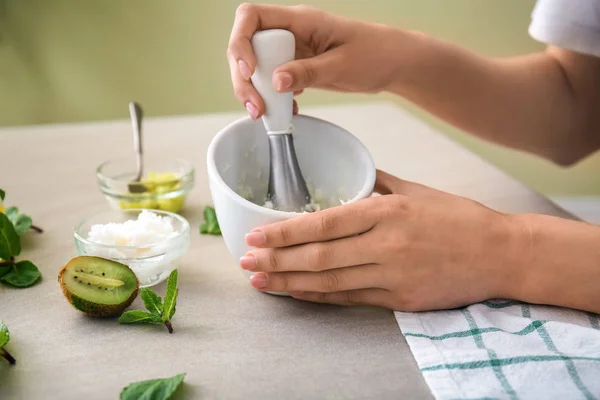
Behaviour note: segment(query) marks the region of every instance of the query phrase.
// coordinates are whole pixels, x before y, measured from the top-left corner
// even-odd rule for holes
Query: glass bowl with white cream
[[[129,266],[140,280],[140,287],[153,286],[165,280],[172,271],[177,267],[181,258],[189,248],[190,238],[190,227],[186,219],[177,214],[165,211],[141,209],[131,209],[127,210],[115,210],[101,213],[83,221],[75,228],[74,237],[78,255],[96,256],[113,260]]]

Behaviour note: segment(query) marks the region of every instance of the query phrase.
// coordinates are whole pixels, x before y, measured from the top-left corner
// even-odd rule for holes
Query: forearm
[[[508,297],[531,303],[554,305],[600,313],[600,226],[543,215],[520,215],[508,217],[512,226],[515,250],[511,255],[507,255],[510,259],[501,275],[510,279],[504,279],[504,294]]]
[[[549,52],[527,55],[504,60],[495,60],[482,57],[456,46],[419,34],[399,31],[399,43],[405,43],[393,63],[398,66],[389,87],[390,91],[402,96],[442,119],[464,130],[496,143],[534,153],[563,164],[571,163],[595,150],[599,146],[593,119],[588,116],[588,104],[582,104],[596,99],[582,99],[575,90],[580,89],[569,80],[561,63]]]

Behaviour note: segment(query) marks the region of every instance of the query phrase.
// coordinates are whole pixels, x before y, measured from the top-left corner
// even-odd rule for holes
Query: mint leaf
[[[4,357],[9,363],[15,365],[16,361],[12,355],[3,347],[8,343],[10,339],[10,335],[9,331],[7,327],[1,319],[0,321],[0,356]]]
[[[13,257],[19,255],[21,251],[20,240],[18,235],[15,230],[13,225],[6,215],[0,213],[0,258],[4,260],[9,260]]]
[[[136,310],[128,311],[122,314],[118,321],[120,323],[133,323],[137,322],[148,323],[164,323],[170,333],[173,333],[173,328],[170,319],[175,315],[176,302],[178,294],[177,281],[178,275],[177,268],[170,273],[168,279],[166,293],[163,304],[162,299],[153,291],[147,288],[141,288],[141,296],[148,311]]]
[[[4,282],[17,287],[27,287],[32,285],[42,276],[39,270],[34,264],[29,261],[21,261],[14,264],[15,265],[9,269],[11,270],[0,277],[0,281]]]
[[[23,214],[19,214],[18,207],[10,207],[0,212],[0,281],[16,287],[27,287],[32,285],[41,278],[40,270],[30,261],[24,261],[16,262],[15,257],[19,256],[21,252],[21,246],[20,237],[30,228],[42,233],[40,228],[33,226],[31,218]],[[0,189],[0,199],[4,200],[5,196],[5,192]],[[0,355],[5,355],[3,354],[0,350]]]
[[[5,214],[12,223],[12,217],[13,219],[15,215],[18,214],[18,208],[14,207],[9,207],[5,209]]]
[[[150,289],[146,288],[141,288],[141,296],[146,308],[153,314],[162,317],[163,307],[162,300],[155,292]]]
[[[137,382],[130,384],[121,391],[120,396],[120,400],[166,400],[170,398],[183,381],[186,375],[185,373],[169,378],[156,379]]]
[[[3,347],[9,342],[10,338],[10,334],[8,329],[4,322],[0,319],[0,347]]]
[[[178,279],[178,273],[177,268],[171,272],[168,279],[163,309],[163,317],[166,321],[172,319],[175,313],[176,309],[176,304],[178,293],[177,283]]]
[[[141,310],[130,310],[132,311],[127,311],[120,316],[118,320],[119,323],[161,323],[163,322],[161,317]]]
[[[200,233],[203,234],[221,235],[221,230],[217,218],[216,213],[214,208],[210,206],[206,206],[203,211],[205,221],[200,227]]]
[[[31,228],[32,224],[32,219],[28,216],[24,214],[19,214],[17,207],[10,207],[6,209],[6,215],[13,225],[18,235],[22,236]]]

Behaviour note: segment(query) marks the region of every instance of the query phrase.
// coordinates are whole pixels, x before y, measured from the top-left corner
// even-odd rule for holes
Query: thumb
[[[374,190],[378,193],[382,195],[394,194],[395,192],[396,180],[399,179],[395,177],[380,170],[377,170],[376,174],[376,178]]]
[[[412,182],[400,179],[392,175],[380,170],[377,170],[375,186],[375,191],[381,195],[396,194],[411,196],[427,195],[436,192],[435,190],[419,184]]]
[[[339,73],[340,65],[343,65],[341,58],[342,54],[336,49],[334,49],[313,57],[291,61],[275,69],[272,78],[273,87],[279,92],[288,92],[301,90],[312,86],[323,85],[331,83]]]

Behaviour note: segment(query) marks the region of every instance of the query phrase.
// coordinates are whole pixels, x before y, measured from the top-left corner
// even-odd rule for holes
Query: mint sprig
[[[167,287],[164,302],[155,292],[148,288],[141,288],[141,296],[147,311],[139,310],[132,310],[124,312],[119,318],[118,322],[123,324],[132,323],[159,323],[164,324],[167,328],[169,333],[173,333],[173,327],[171,321],[175,313],[178,290],[177,285],[178,273],[177,268],[170,273],[167,282]]]
[[[205,221],[200,227],[200,233],[203,234],[221,235],[221,230],[217,219],[216,212],[214,208],[210,206],[206,206],[203,211]]]
[[[1,319],[0,321],[0,355],[8,361],[12,365],[16,364],[15,358],[4,348],[10,339],[10,335],[9,331],[7,327]]]
[[[5,214],[0,213],[0,281],[19,288],[28,287],[32,285],[40,279],[41,274],[38,268],[31,261],[16,261],[15,257],[19,256],[21,252],[20,238],[14,226]]]
[[[12,223],[15,229],[19,236],[22,236],[30,229],[35,231],[39,233],[43,233],[42,229],[34,225],[32,220],[30,216],[20,213],[17,207],[10,207],[6,209],[6,214],[8,218]]]
[[[183,381],[186,374],[184,373],[168,378],[155,379],[137,382],[131,384],[124,388],[120,394],[120,400],[136,400],[141,399],[164,400],[171,398],[171,397]]]
[[[6,284],[21,288],[31,286],[40,279],[41,274],[38,268],[31,261],[16,261],[15,258],[19,256],[21,252],[21,244],[20,237],[29,229],[35,229],[41,232],[42,230],[36,227],[34,228],[30,217],[19,213],[17,207],[11,207],[6,210],[6,214],[0,212],[0,281]],[[0,188],[0,199],[5,199],[5,192]]]
[[[13,206],[6,209],[6,215],[13,225],[15,229],[19,236],[22,236],[30,229],[35,231],[39,233],[43,233],[42,229],[34,225],[32,220],[30,216],[20,213],[18,208]],[[4,200],[5,196],[5,192],[0,188],[0,199]]]

